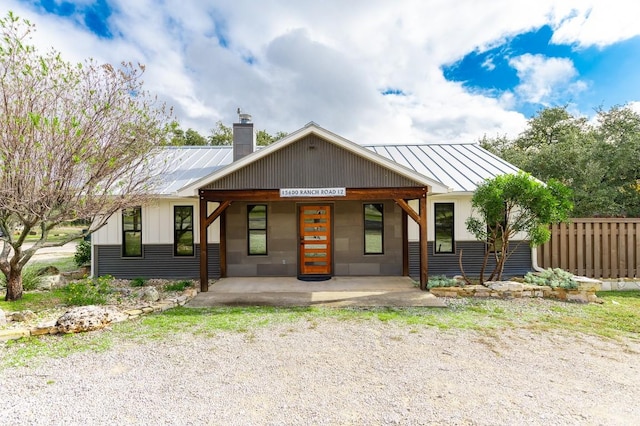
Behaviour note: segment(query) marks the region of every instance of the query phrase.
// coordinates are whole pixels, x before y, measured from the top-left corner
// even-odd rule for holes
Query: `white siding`
[[[190,205],[194,207],[194,235],[195,243],[199,243],[200,239],[199,228],[199,207],[197,199],[189,198],[174,198],[172,199],[160,199],[142,207],[142,234],[143,244],[173,244],[173,209],[175,205],[185,206]],[[120,245],[122,240],[122,221],[120,211],[111,216],[106,225],[92,235],[92,241],[94,245]],[[219,220],[217,220],[208,228],[208,243],[220,243]],[[213,212],[220,203],[210,203],[209,212]]]
[[[454,237],[456,241],[475,241],[474,236],[466,230],[465,220],[471,215],[471,195],[456,195],[445,194],[441,195],[433,195],[428,197],[427,232],[429,242],[434,240],[434,203],[454,203]],[[419,229],[417,224],[410,218],[408,220],[408,237],[409,241],[419,241]],[[409,205],[418,212],[419,204],[418,200],[410,200]]]
[[[472,212],[472,205],[471,203],[472,195],[459,195],[444,194],[440,195],[432,195],[428,197],[428,210],[427,225],[428,241],[432,241],[435,239],[434,234],[434,203],[454,203],[454,235],[455,241],[477,241],[473,234],[467,231],[465,222]],[[419,235],[418,226],[410,217],[408,220],[408,237],[409,241],[419,241]],[[526,233],[518,233],[511,240],[526,240]],[[418,212],[419,206],[418,200],[411,200],[408,204]]]

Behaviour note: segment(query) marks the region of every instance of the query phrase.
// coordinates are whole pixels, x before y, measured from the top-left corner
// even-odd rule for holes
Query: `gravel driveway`
[[[179,424],[246,425],[316,424],[320,425],[367,424],[487,424],[632,424],[640,418],[640,342],[619,342],[588,336],[518,330],[497,336],[467,331],[443,331],[433,328],[364,320],[317,319],[262,328],[244,333],[219,333],[205,337],[182,333],[164,341],[142,343],[122,342],[105,353],[78,353],[64,359],[50,359],[38,367],[0,370],[0,424],[133,425]]]

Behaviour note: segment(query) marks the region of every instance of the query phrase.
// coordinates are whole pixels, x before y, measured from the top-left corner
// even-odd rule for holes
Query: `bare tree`
[[[142,87],[143,66],[124,63],[116,67],[108,64],[100,65],[92,60],[79,64],[66,63],[55,49],[41,55],[28,42],[34,26],[10,13],[0,21],[0,177],[0,268],[7,281],[6,301],[22,298],[22,269],[39,248],[61,245],[90,233],[101,227],[113,213],[124,207],[143,204],[155,183],[160,170],[152,161],[166,137],[171,113]],[[47,242],[50,230],[63,221],[89,219],[92,224],[90,229],[59,242]],[[25,239],[33,229],[40,229],[41,237],[33,246],[23,249]]]

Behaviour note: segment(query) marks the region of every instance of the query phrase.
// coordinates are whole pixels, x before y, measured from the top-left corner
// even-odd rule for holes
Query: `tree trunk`
[[[7,278],[7,283],[5,301],[15,301],[21,299],[23,295],[22,270],[15,265],[11,265],[11,269]]]
[[[486,247],[485,253],[483,259],[483,260],[480,271],[479,282],[480,285],[484,285],[484,275],[488,260],[490,249],[489,251],[489,247]]]

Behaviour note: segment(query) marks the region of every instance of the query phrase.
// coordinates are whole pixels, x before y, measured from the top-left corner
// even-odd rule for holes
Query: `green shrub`
[[[147,279],[141,277],[137,277],[133,279],[132,279],[129,284],[132,287],[144,287],[146,283]]]
[[[38,267],[25,267],[22,271],[22,280],[23,290],[27,291],[31,291],[37,289],[42,279],[38,274]],[[4,274],[0,273],[0,287],[6,287],[6,278]]]
[[[74,260],[77,266],[81,266],[90,264],[91,260],[91,242],[83,240],[77,244],[76,249],[74,256]]]
[[[554,288],[575,289],[578,287],[578,283],[573,278],[573,274],[558,268],[550,268],[538,273],[534,273],[530,272],[525,275],[524,280],[527,283],[536,285],[547,286]]]
[[[113,278],[110,274],[93,279],[89,278],[70,283],[62,289],[64,295],[63,300],[65,304],[74,306],[97,305],[101,305],[106,303],[112,290],[110,285]]]
[[[185,290],[187,288],[193,287],[193,282],[189,280],[183,280],[181,281],[172,283],[165,285],[164,290],[166,291],[170,291],[181,292]]]
[[[429,278],[427,284],[428,289],[432,288],[443,287],[453,287],[462,286],[456,279],[452,278],[448,278],[443,275],[437,275]]]

